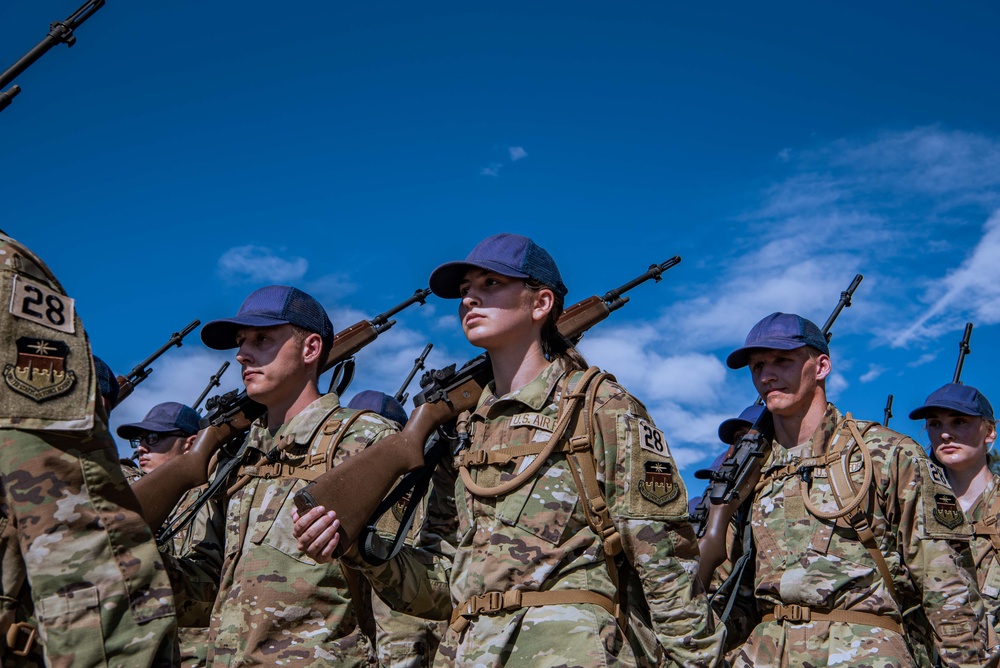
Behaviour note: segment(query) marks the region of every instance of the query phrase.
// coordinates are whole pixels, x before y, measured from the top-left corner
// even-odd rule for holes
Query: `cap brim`
[[[455,299],[460,297],[459,286],[470,268],[479,268],[494,272],[501,275],[515,278],[528,279],[529,275],[501,263],[486,261],[475,262],[458,261],[442,264],[432,272],[429,281],[429,286],[433,293],[442,298]]]
[[[140,436],[145,433],[163,433],[179,431],[179,428],[174,425],[150,421],[142,421],[144,422],[126,424],[119,426],[116,431],[117,435],[122,438],[131,440]]]
[[[763,339],[757,342],[752,346],[740,348],[730,354],[727,358],[727,366],[732,369],[737,369],[745,367],[749,364],[749,357],[752,352],[756,350],[792,350],[804,347],[808,345],[800,340],[793,340],[781,338],[774,338],[772,339]]]
[[[732,418],[726,420],[719,425],[718,436],[722,442],[728,445],[732,445],[732,440],[737,430],[744,426],[748,428],[752,427],[752,423],[748,421],[737,418]]]
[[[218,350],[224,350],[236,348],[236,335],[239,329],[246,327],[271,327],[289,323],[288,321],[250,314],[234,318],[211,321],[203,326],[200,333],[202,340],[207,347]]]
[[[945,401],[940,401],[922,406],[910,412],[909,418],[914,420],[925,419],[928,413],[935,409],[945,409],[954,411],[966,415],[974,417],[981,417],[981,414],[970,413],[967,406]]]

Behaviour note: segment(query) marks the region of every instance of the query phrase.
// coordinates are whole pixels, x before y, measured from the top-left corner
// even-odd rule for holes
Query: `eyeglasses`
[[[155,446],[162,438],[176,436],[181,436],[184,434],[174,431],[176,432],[167,432],[163,433],[151,432],[143,436],[131,439],[130,442],[133,448],[138,448],[141,444],[145,443],[147,447]]]

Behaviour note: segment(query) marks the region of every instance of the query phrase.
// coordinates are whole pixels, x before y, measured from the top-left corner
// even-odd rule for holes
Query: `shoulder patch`
[[[661,431],[648,419],[629,413],[620,413],[617,417],[618,456],[626,502],[622,513],[625,517],[656,519],[678,519],[687,515],[688,505],[686,488]]]
[[[917,457],[920,472],[923,515],[922,520],[924,537],[934,539],[959,540],[968,540],[974,533],[962,510],[942,468],[926,457]]]
[[[12,292],[9,311],[13,316],[31,321],[46,328],[70,334],[75,332],[74,300],[43,285],[29,280],[23,276],[15,274],[13,278]]]
[[[66,358],[69,353],[69,347],[65,342],[31,337],[21,337],[16,341],[17,357],[15,364],[7,364],[3,371],[4,381],[10,389],[36,402],[43,402],[68,393],[73,387],[76,381],[76,374],[66,368]]]
[[[551,433],[553,432],[556,424],[556,419],[551,416],[547,416],[540,413],[521,413],[511,417],[510,422],[510,427],[532,427],[539,430]]]
[[[661,457],[671,457],[667,443],[662,431],[657,428],[650,422],[644,419],[637,419],[638,438],[641,449],[652,453]]]
[[[656,505],[661,506],[674,499],[679,495],[680,489],[673,479],[674,475],[673,464],[657,460],[648,460],[643,463],[644,479],[636,482],[641,495]]]

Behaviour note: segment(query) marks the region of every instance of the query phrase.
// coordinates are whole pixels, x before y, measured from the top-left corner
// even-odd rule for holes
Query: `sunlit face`
[[[249,327],[238,329],[237,336],[238,351],[236,357],[242,368],[243,379],[249,398],[268,406],[277,405],[297,396],[309,378],[309,371],[304,360],[304,343],[295,337],[292,325],[284,324],[265,328]]]
[[[524,281],[474,267],[468,271],[460,284],[459,290],[461,298],[459,309],[463,330],[470,343],[488,350],[496,350],[520,341],[525,337],[540,337],[541,323],[533,309],[534,298],[539,292],[527,289]]]
[[[792,350],[756,349],[749,354],[749,366],[755,387],[760,395],[765,399],[767,409],[776,416],[788,416],[803,415],[809,408],[816,397],[821,382],[830,372],[830,361],[828,356],[820,353],[812,352],[811,348],[805,346]]]
[[[165,463],[184,453],[188,436],[173,434],[158,434],[154,444],[149,444],[149,433],[143,433],[138,439],[138,445],[136,449],[138,456],[138,466],[144,473],[148,473]]]
[[[987,465],[987,451],[989,446],[996,438],[996,429],[981,417],[968,415],[942,408],[929,410],[925,420],[925,425],[935,457],[941,464],[950,470],[977,470]]]

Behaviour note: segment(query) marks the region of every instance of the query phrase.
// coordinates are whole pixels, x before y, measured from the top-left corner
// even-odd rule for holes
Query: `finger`
[[[293,535],[297,538],[301,536],[317,521],[326,516],[326,510],[320,505],[309,510],[305,515],[298,516],[297,510],[293,509]]]

